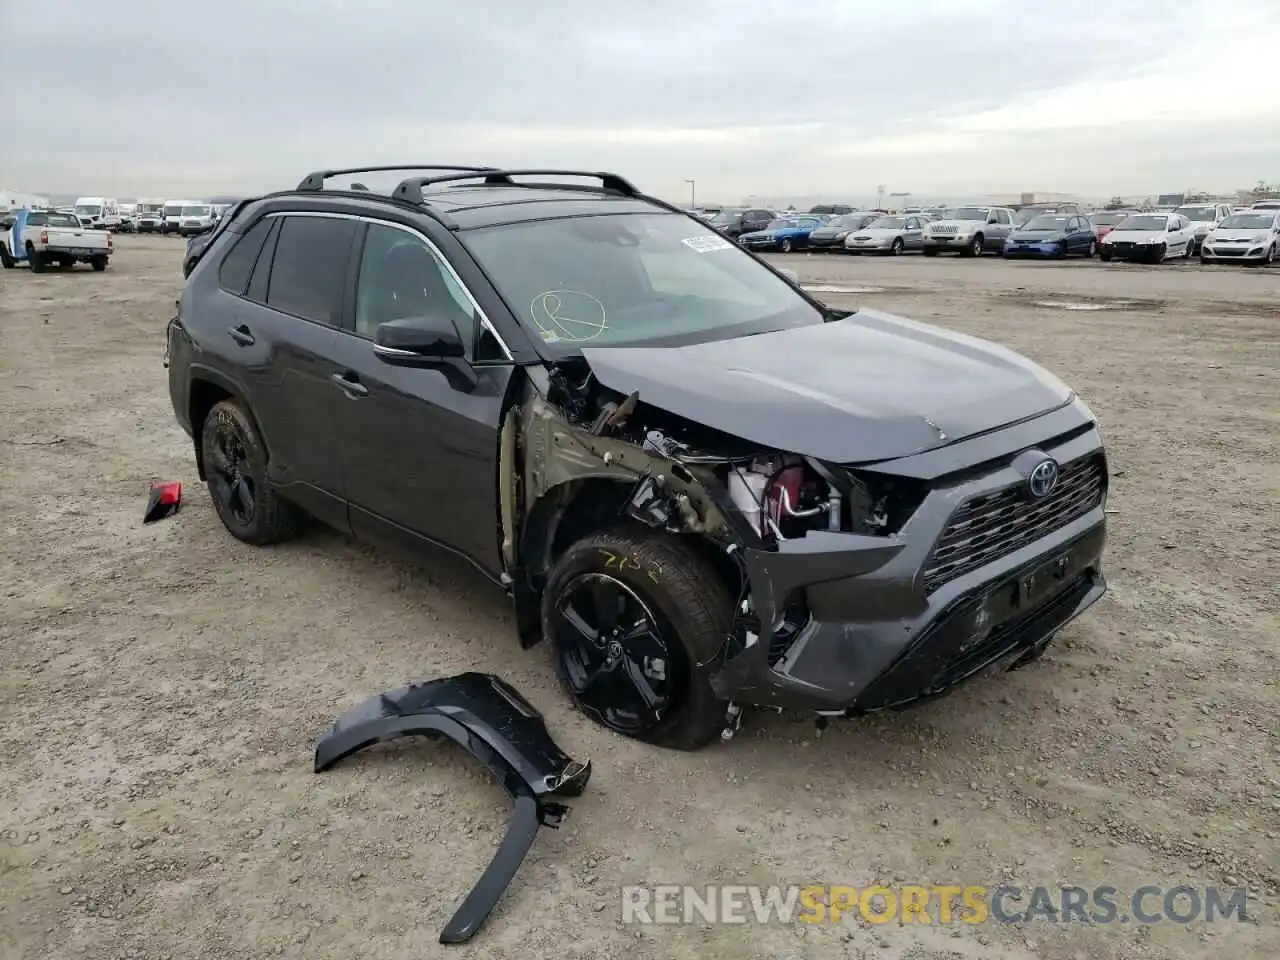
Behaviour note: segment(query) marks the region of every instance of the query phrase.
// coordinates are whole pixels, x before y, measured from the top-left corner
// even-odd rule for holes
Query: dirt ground
[[[568,709],[544,650],[520,651],[503,597],[460,570],[417,566],[317,530],[279,549],[250,549],[224,533],[197,479],[190,444],[173,419],[162,362],[163,330],[181,283],[177,240],[122,237],[108,273],[0,274],[0,951],[5,958],[415,958],[428,956],[598,958],[1228,958],[1276,957],[1280,889],[1280,270],[793,256],[781,258],[807,282],[873,290],[821,293],[835,303],[872,305],[1004,342],[1048,366],[1077,388],[1102,418],[1114,468],[1107,600],[1066,631],[1041,663],[1012,674],[984,677],[937,703],[903,714],[833,724],[819,739],[806,716],[752,713],[737,739],[690,756],[644,747],[602,731]],[[435,936],[486,863],[505,825],[506,796],[460,749],[428,741],[372,750],[322,776],[311,773],[312,739],[352,702],[399,683],[475,668],[501,673],[542,709],[562,746],[596,765],[592,783],[561,831],[545,831],[486,928],[469,947],[440,948]],[[622,926],[619,887],[625,883],[734,883],[1111,885],[1127,893],[1145,884],[1250,887],[1249,922],[1131,924],[835,925]],[[185,509],[157,525],[141,524],[147,485],[156,478],[186,483]]]

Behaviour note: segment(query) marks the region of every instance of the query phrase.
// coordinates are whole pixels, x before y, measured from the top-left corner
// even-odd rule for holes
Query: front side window
[[[510,224],[467,231],[460,236],[523,325],[555,352],[576,353],[582,346],[667,345],[707,341],[821,323],[825,316],[789,284],[734,244],[688,217],[665,213],[599,215]]]
[[[288,216],[281,226],[273,257],[267,289],[266,302],[271,308],[305,319],[332,325],[338,325],[347,263],[355,230],[355,221],[328,217]]]
[[[362,252],[357,284],[355,331],[360,336],[373,339],[380,324],[400,319],[428,316],[447,317],[455,326],[464,344],[473,345],[479,321],[472,303],[436,251],[415,234],[394,227],[370,224]]]

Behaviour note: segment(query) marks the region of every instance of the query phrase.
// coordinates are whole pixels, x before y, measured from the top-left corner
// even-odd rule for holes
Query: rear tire
[[[683,537],[624,527],[594,533],[572,545],[557,559],[542,595],[542,630],[550,645],[558,678],[576,707],[593,720],[625,736],[667,748],[692,751],[713,741],[725,728],[727,704],[715,696],[704,671],[694,670],[693,663],[704,662],[723,647],[733,617],[733,599],[726,584],[707,560]],[[653,694],[654,711],[646,709],[644,696]]]
[[[0,266],[4,269],[11,269],[16,265],[10,253],[6,244],[0,243]]]
[[[92,269],[97,272],[102,272],[106,270],[108,263],[108,258],[104,256],[96,256],[90,259],[90,262]]]
[[[266,480],[267,454],[252,418],[237,399],[220,401],[212,407],[201,426],[201,450],[210,494],[219,518],[230,533],[248,544],[265,545],[282,541],[296,535],[306,516],[298,507],[280,497]]]
[[[46,268],[46,261],[43,255],[36,252],[32,244],[27,242],[26,249],[28,261],[30,268],[33,273],[42,273]]]

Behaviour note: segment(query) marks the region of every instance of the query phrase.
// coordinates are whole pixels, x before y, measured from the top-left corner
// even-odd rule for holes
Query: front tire
[[[1097,252],[1097,248],[1096,241],[1090,240],[1085,254],[1086,258],[1092,260],[1095,256]]]
[[[984,248],[984,238],[982,234],[976,234],[970,245],[964,251],[964,256],[979,257],[983,254]]]
[[[935,247],[926,247],[922,249],[922,254],[927,257],[937,257],[939,250]]]
[[[1103,250],[1099,255],[1100,260],[1104,262],[1109,262],[1113,259],[1113,255],[1110,251]]]
[[[216,403],[206,416],[201,429],[201,449],[209,491],[219,518],[230,533],[244,542],[256,545],[265,545],[291,538],[300,529],[304,516],[299,508],[279,496],[266,480],[267,453],[251,417],[239,401],[232,399]]]
[[[788,238],[784,238],[780,243],[779,248],[782,253],[788,253],[792,252],[793,246],[792,241]]]
[[[899,256],[903,254],[905,249],[905,244],[902,238],[898,237],[893,240],[889,252],[893,256]]]
[[[6,244],[0,243],[0,266],[4,269],[11,269],[15,266],[15,262],[12,257]]]
[[[650,531],[621,527],[596,533],[570,546],[556,561],[542,596],[542,629],[549,642],[559,680],[579,710],[598,723],[626,736],[670,749],[695,750],[715,739],[725,727],[727,704],[715,696],[705,674],[692,665],[706,661],[723,647],[732,621],[733,600],[725,583],[708,561],[685,538]]]

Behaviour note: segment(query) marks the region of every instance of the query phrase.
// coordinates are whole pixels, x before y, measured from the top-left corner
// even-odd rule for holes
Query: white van
[[[161,228],[161,234],[179,234],[181,224],[183,207],[192,201],[183,200],[166,200],[163,205],[163,220]]]
[[[163,200],[153,199],[144,199],[137,202],[137,224],[136,229],[140,233],[160,232],[164,222],[164,210],[165,204]]]
[[[84,226],[94,229],[114,230],[119,227],[121,219],[118,201],[114,198],[92,197],[81,197],[76,200],[74,210],[75,214],[81,221]]]
[[[215,226],[217,222],[217,217],[211,204],[201,201],[187,201],[182,206],[180,215],[179,234],[185,236],[201,233]]]

